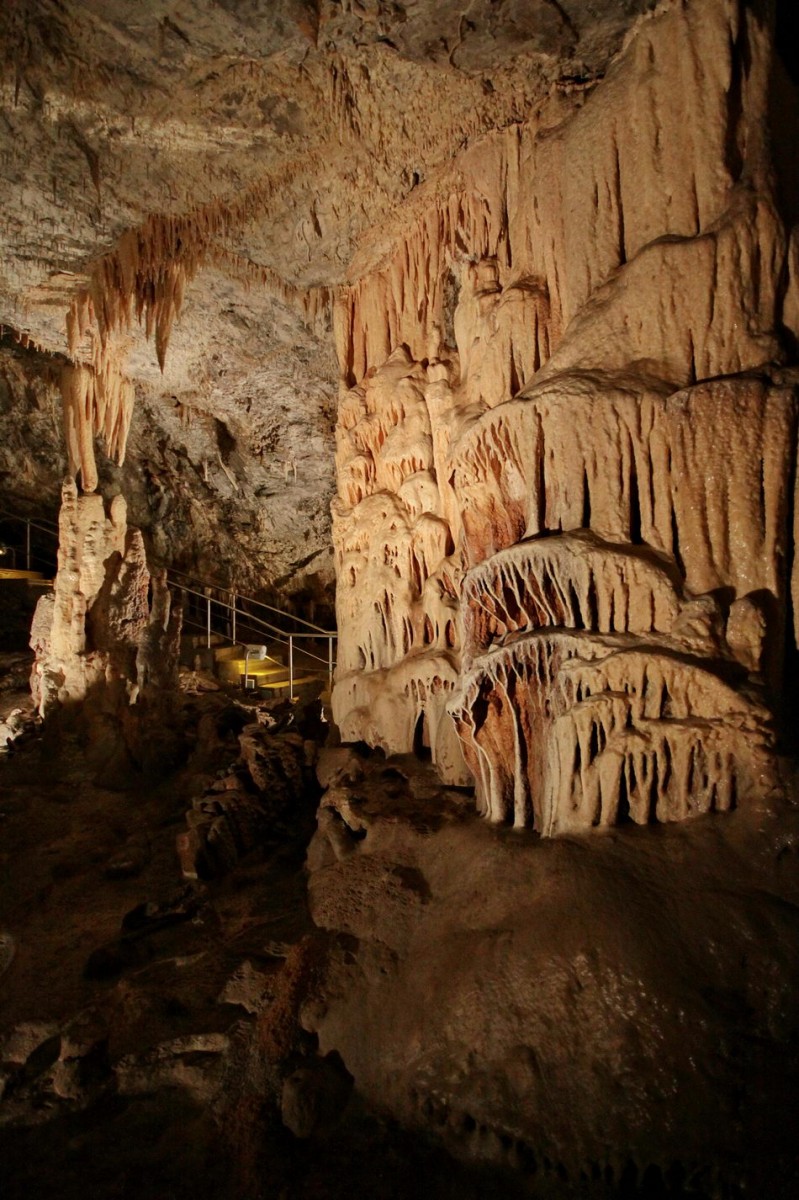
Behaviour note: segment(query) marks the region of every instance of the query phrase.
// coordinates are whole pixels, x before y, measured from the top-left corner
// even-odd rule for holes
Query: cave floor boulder
[[[539,1196],[796,1196],[799,1192],[795,1096],[799,1075],[799,870],[799,811],[779,788],[758,804],[680,824],[634,826],[552,839],[479,821],[463,791],[435,787],[429,769],[409,755],[387,760],[378,752],[358,758],[345,749],[323,752],[319,774],[327,783],[308,857],[310,915],[330,935],[323,981],[303,1007],[303,1024],[319,1038],[319,1052],[339,1052],[364,1100],[392,1113],[406,1129],[436,1130],[442,1144],[464,1162],[506,1164]]]
[[[0,1192],[6,1200],[165,1199],[220,1200],[365,1196],[388,1200],[424,1194],[446,1198],[525,1195],[527,1190],[508,1171],[457,1164],[444,1148],[363,1105],[339,1056],[318,1056],[315,1038],[302,1029],[298,1016],[328,957],[328,934],[312,925],[307,904],[306,848],[315,826],[319,787],[309,788],[228,870],[207,880],[187,878],[177,846],[197,799],[235,796],[228,784],[248,774],[239,738],[243,729],[251,757],[255,709],[243,709],[234,696],[192,685],[182,703],[188,762],[159,781],[132,778],[127,791],[101,788],[76,735],[31,728],[0,760]],[[276,745],[293,746],[282,709],[264,717],[261,736],[276,728]],[[16,703],[22,659],[13,663],[8,703]]]
[[[182,702],[187,763],[162,779],[111,792],[98,787],[76,736],[27,730],[0,760],[0,1184],[4,1197],[286,1198],[553,1198],[701,1197],[795,1196],[797,1181],[795,1097],[798,1073],[799,818],[791,781],[755,807],[672,826],[618,828],[549,840],[479,820],[469,790],[441,786],[428,763],[353,746],[324,749],[316,765],[320,786],[301,787],[289,805],[261,778],[267,822],[249,843],[236,823],[250,769],[305,758],[304,780],[315,751],[276,709],[257,723],[232,695],[194,688]],[[177,848],[191,814],[220,800],[238,854],[209,878],[193,878]]]

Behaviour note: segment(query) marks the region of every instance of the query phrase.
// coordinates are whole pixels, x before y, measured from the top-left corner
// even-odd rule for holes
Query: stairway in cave
[[[198,665],[212,673],[221,683],[236,685],[267,700],[315,696],[332,685],[334,631],[326,631],[300,617],[264,604],[250,597],[238,596],[234,590],[172,570],[168,571],[171,591],[182,596],[184,608],[184,633],[181,656],[186,667]],[[0,649],[14,650],[26,645],[36,603],[43,590],[51,589],[57,563],[58,523],[45,519],[33,519],[0,509]],[[267,644],[267,658],[245,662],[245,645]]]
[[[306,699],[325,691],[329,688],[329,673],[315,643],[314,650],[293,649],[293,665],[287,663],[287,649],[283,646],[268,645],[265,659],[246,659],[242,644],[225,643],[220,635],[213,635],[210,648],[205,645],[206,639],[187,633],[182,640],[182,659],[187,663],[199,662],[207,667],[221,683],[240,688],[265,700],[283,699],[295,696]]]
[[[13,651],[27,646],[33,614],[39,597],[51,587],[56,563],[57,526],[50,521],[25,517],[0,509],[0,650]]]

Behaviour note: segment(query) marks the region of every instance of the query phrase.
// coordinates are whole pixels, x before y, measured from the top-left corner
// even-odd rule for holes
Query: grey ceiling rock
[[[333,488],[330,430],[337,372],[332,356],[331,305],[336,289],[372,269],[439,190],[451,186],[458,153],[486,133],[518,122],[548,95],[562,96],[565,114],[603,72],[629,26],[652,4],[599,2],[407,3],[295,0],[235,3],[98,0],[8,0],[0,13],[0,324],[34,353],[24,370],[55,379],[68,358],[104,376],[111,405],[126,406],[84,482],[111,489],[124,481],[109,458],[121,455],[129,420],[132,455],[123,469],[133,518],[153,533],[155,553],[171,561],[215,567],[233,582],[289,586],[302,561],[324,588],[332,583],[328,507]],[[236,461],[220,465],[212,421],[221,420],[236,442]],[[73,401],[102,404],[89,375],[71,378]],[[55,463],[64,454],[48,430],[32,453]],[[10,501],[25,499],[10,472],[0,486]],[[57,496],[57,478],[41,492],[43,503]],[[237,542],[223,537],[234,512]],[[176,411],[194,420],[174,429]],[[171,529],[163,505],[177,515]]]

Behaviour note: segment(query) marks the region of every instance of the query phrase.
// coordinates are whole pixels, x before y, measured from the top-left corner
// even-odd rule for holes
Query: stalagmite
[[[118,494],[107,508],[101,495],[79,494],[75,482],[69,477],[63,485],[59,527],[58,567],[53,592],[38,600],[30,641],[36,655],[30,684],[39,713],[45,719],[82,719],[89,738],[98,737],[108,755],[123,747],[136,764],[151,763],[170,738],[169,719],[176,696],[181,610],[173,602],[162,571],[150,574],[141,532],[128,526],[125,498]]]

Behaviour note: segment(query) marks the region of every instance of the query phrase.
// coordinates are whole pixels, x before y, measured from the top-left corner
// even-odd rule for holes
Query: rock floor
[[[17,709],[23,730],[0,760],[0,1192],[5,1200],[322,1200],[431,1198],[445,1200],[738,1200],[747,1194],[792,1200],[799,1164],[790,1139],[799,1066],[795,949],[799,908],[799,809],[780,796],[758,809],[684,825],[547,841],[479,822],[464,791],[442,788],[424,764],[346,749],[325,751],[315,766],[326,795],[312,779],[312,722],[286,733],[283,712],[263,734],[234,698],[188,677],[183,712],[188,760],[171,774],[117,791],[100,786],[77,734],[36,730],[25,688],[29,660],[19,654],[0,661],[0,723]],[[201,823],[222,800],[222,858],[199,854],[199,879],[178,846],[193,818],[201,842],[220,827]],[[305,758],[303,788],[287,808],[269,777],[283,748]],[[252,825],[244,783],[255,773],[268,822]]]
[[[186,697],[187,727],[204,731],[185,767],[167,778],[116,792],[97,786],[76,736],[51,737],[29,729],[0,760],[0,985],[0,1191],[6,1200],[81,1200],[270,1198],[452,1196],[514,1196],[517,1186],[507,1173],[457,1165],[444,1151],[378,1121],[350,1091],[351,1080],[339,1063],[322,1063],[323,1084],[342,1111],[324,1113],[314,1081],[316,1040],[301,1030],[296,1016],[314,970],[315,934],[306,903],[305,855],[319,793],[315,788],[263,843],[219,880],[182,880],[176,842],[192,800],[237,759],[237,736],[222,717],[229,702],[217,696]],[[25,655],[0,663],[0,718],[24,701]],[[217,736],[208,735],[210,713]]]

